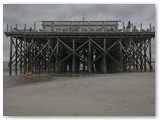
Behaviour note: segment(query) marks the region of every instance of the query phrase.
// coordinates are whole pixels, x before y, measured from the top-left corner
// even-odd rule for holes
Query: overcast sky
[[[127,21],[130,21],[136,24],[143,23],[147,24],[151,23],[155,26],[155,5],[151,4],[142,4],[137,5],[132,4],[130,5],[124,4],[126,5],[120,4],[119,5],[103,4],[104,5],[98,4],[99,5],[93,4],[95,5],[89,4],[85,5],[83,4],[73,5],[75,4],[69,5],[70,4],[65,5],[61,4],[61,5],[56,4],[50,5],[42,5],[44,4],[39,5],[17,4],[19,5],[13,4],[5,4],[3,7],[3,13],[4,29],[6,29],[6,24],[12,25],[17,24],[33,24],[34,21],[49,20],[72,20],[74,21],[79,20],[83,20],[83,17],[85,17],[85,20],[121,20],[125,22],[127,25]],[[9,59],[9,39],[4,36],[3,48],[4,52],[3,53],[4,61],[8,61]],[[154,43],[153,41],[152,48],[154,49],[155,47]],[[153,58],[152,56],[153,60],[155,56],[154,54],[154,50],[152,50],[153,52]]]

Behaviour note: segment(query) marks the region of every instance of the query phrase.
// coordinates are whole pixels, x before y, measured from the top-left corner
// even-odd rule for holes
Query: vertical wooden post
[[[49,74],[51,69],[49,68],[51,67],[50,60],[50,53],[49,49],[50,45],[50,39],[48,39],[48,46],[47,51],[48,57],[47,55],[48,59],[47,66],[48,72]]]
[[[11,37],[10,42],[10,55],[9,68],[9,75],[12,75],[12,48],[13,40],[11,36],[10,39]]]
[[[17,44],[18,41],[16,36],[15,47],[15,75],[17,75],[17,66],[18,60],[17,62],[18,53],[17,48],[18,50],[18,42]]]
[[[25,25],[24,30],[27,31],[26,24]]]
[[[91,41],[89,39],[88,44],[88,72],[91,73]]]
[[[142,22],[140,25],[140,32],[142,32]]]
[[[85,70],[85,62],[83,60],[83,73]],[[83,52],[84,60],[86,56],[85,55],[85,48],[84,47]]]
[[[131,65],[132,59],[131,57],[133,56],[130,54],[128,59],[127,61],[129,64],[129,70],[131,73]],[[129,41],[129,45],[128,48],[132,49],[130,48],[132,48],[130,39]],[[129,58],[131,58],[130,60]]]
[[[143,57],[141,53],[140,58],[140,71],[144,70],[143,69],[143,58],[141,57]],[[142,53],[142,51],[143,43],[141,42],[140,41],[140,47]]]
[[[133,31],[133,23],[131,23],[131,28],[132,26],[131,31],[132,33]]]
[[[57,64],[59,64],[58,60],[59,50],[59,40],[57,38],[57,43],[56,56],[56,73],[58,73],[59,69],[58,67],[60,66]]]
[[[39,59],[38,66],[39,70],[38,71],[40,74],[41,70],[41,54],[39,53],[41,48],[41,43],[39,41],[39,45],[38,43],[39,47],[38,54],[39,52],[38,59]]]
[[[152,31],[151,22],[150,24],[150,31]]]
[[[149,70],[151,73],[152,69],[152,65],[151,52],[151,38],[149,41]]]
[[[106,73],[106,54],[107,53],[103,52],[103,73]],[[105,36],[103,43],[104,41],[104,47],[103,45],[105,52],[106,50],[106,38]]]
[[[144,71],[146,71],[146,44],[144,40]]]
[[[120,62],[122,66],[121,65],[121,70],[123,73],[123,58],[122,60],[123,55],[122,51],[122,47],[119,43],[119,45],[120,53],[119,51],[120,55]],[[121,41],[122,40],[119,41],[122,45]]]
[[[72,72],[75,72],[75,53],[74,55],[75,49],[75,39],[73,37],[72,44],[72,48],[74,52],[73,51],[72,62]]]
[[[136,60],[136,71],[138,71],[139,63],[138,58],[139,60],[138,56],[139,58],[138,52],[135,52],[136,58],[135,56]],[[135,43],[137,47],[137,49],[141,49],[138,47],[138,43]]]
[[[123,32],[125,32],[125,28],[124,23],[123,21]]]
[[[22,40],[20,40],[20,74],[22,74],[22,51],[23,53],[22,48]]]
[[[27,47],[26,41],[26,37],[24,35],[24,65],[23,63],[24,69],[24,75],[27,71],[27,55],[26,57],[27,52],[26,45]]]
[[[31,43],[32,41],[31,48],[31,68],[32,74],[34,72],[33,69],[33,62],[34,64],[33,58],[34,54],[33,56],[34,52],[34,48],[33,47],[34,41],[33,37],[32,39]]]
[[[34,32],[36,29],[36,22],[34,20]]]
[[[17,29],[17,23],[16,25],[16,31]]]

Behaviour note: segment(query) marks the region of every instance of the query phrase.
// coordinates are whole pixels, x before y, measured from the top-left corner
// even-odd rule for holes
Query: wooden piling
[[[106,53],[104,52],[103,55],[103,73],[106,73]],[[103,42],[104,42],[103,48],[104,46],[104,50],[105,52],[106,50],[106,37],[105,37]]]
[[[72,58],[72,72],[75,72],[75,53],[74,55],[75,49],[75,39],[73,37],[72,44],[73,53]]]
[[[10,37],[10,55],[9,68],[9,75],[12,75],[12,51],[13,39],[14,38]]]

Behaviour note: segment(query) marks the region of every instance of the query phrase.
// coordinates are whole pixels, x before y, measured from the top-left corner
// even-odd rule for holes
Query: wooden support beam
[[[66,44],[58,38],[57,38],[61,44],[62,43],[67,49],[68,47],[68,51],[69,50],[72,52],[74,52],[74,54],[81,58],[83,61],[88,62],[86,60],[81,57],[83,56],[81,56],[76,52],[71,49],[73,48],[71,48]]]
[[[144,54],[142,54],[143,49],[145,51],[148,48],[148,45],[146,45],[146,42],[144,41],[144,42],[143,41],[139,43],[139,48],[138,45],[136,45],[134,41],[132,41],[132,39],[130,39],[132,42],[137,47],[137,50],[135,51],[137,55],[137,61],[139,59],[140,60],[140,63],[139,62],[136,63],[140,66],[140,71],[142,71],[143,69],[144,68],[144,70],[147,69],[145,68],[147,66],[145,65],[145,61],[147,61],[146,59],[147,59],[147,56],[146,53],[144,52]],[[142,43],[143,42],[143,43]],[[144,66],[144,67],[143,67]]]
[[[151,73],[152,69],[152,62],[151,49],[151,38],[149,41],[149,70]]]
[[[114,58],[106,51],[99,45],[91,39],[90,39],[92,43],[94,43],[98,48],[99,46],[99,49],[106,53],[107,56],[116,63],[121,66],[123,66]]]
[[[127,51],[124,47],[120,41],[119,43],[120,45],[125,54],[125,55],[127,58],[126,59],[130,61],[131,61],[130,55],[129,55]]]
[[[116,44],[120,42],[118,41],[117,41],[113,43],[110,47],[106,49],[106,52],[116,45]]]
[[[27,52],[26,48],[27,46],[26,39],[25,35],[23,39],[24,39],[24,61],[23,59],[24,63],[23,67],[24,65],[24,75],[27,71],[27,55],[26,57]]]
[[[100,54],[99,56],[94,59],[93,59],[92,63],[95,63],[99,58],[103,56],[103,54]]]
[[[22,74],[22,62],[23,64],[22,60],[23,58],[22,54],[23,50],[22,52],[22,46],[23,42],[24,41],[20,40],[20,74]]]
[[[47,42],[48,40],[48,44],[47,48],[48,46],[47,51],[47,60],[48,58],[47,64],[47,68],[49,74],[50,72],[51,63],[49,62],[51,62],[50,59],[51,55],[50,57],[50,39],[48,37]]]
[[[143,55],[140,55],[140,71],[144,70],[143,69]],[[142,50],[143,44],[141,43],[143,42],[140,42],[140,47],[142,52]]]
[[[123,70],[123,57],[122,59],[123,55],[122,56],[123,52],[122,54],[123,50],[122,52],[122,47],[119,43],[119,51],[120,57],[119,55],[120,59],[119,57],[120,61],[121,65],[122,63],[121,70],[122,72]],[[120,39],[119,42],[121,42],[121,41]],[[121,43],[121,44],[122,44],[123,43]]]
[[[59,57],[58,59],[59,55],[59,39],[57,39],[57,43],[56,54],[56,73],[60,72],[59,71]]]
[[[41,55],[40,56],[39,52],[41,48],[41,44],[40,41],[38,45],[39,47],[39,48],[37,52],[38,53],[37,57],[38,55],[38,71],[40,74],[41,70],[41,57],[40,59]],[[35,56],[34,60],[36,58]]]
[[[37,55],[35,56],[33,60],[35,60],[41,53],[42,55],[42,51],[46,48],[49,43],[49,41],[47,41],[47,43],[42,47],[43,48],[39,50]]]
[[[73,53],[68,54],[65,58],[64,58],[60,61],[58,62],[60,63],[64,62],[66,59],[70,57]]]
[[[139,49],[138,43],[136,44],[137,48],[135,52],[136,57],[135,55],[136,63],[136,71],[138,71],[139,65],[140,65],[138,59],[139,61],[139,54],[138,54],[140,47]]]
[[[57,42],[53,50],[50,45],[50,48],[52,52],[50,56],[51,56],[55,53],[57,46]]]
[[[85,55],[85,47],[83,50],[83,58],[84,60],[86,56]],[[85,70],[85,64],[86,66],[85,62],[81,62],[83,63],[83,73]]]
[[[85,46],[83,45],[86,45],[88,43],[88,39],[87,41],[78,47],[75,51],[77,51],[81,48]]]
[[[147,69],[146,66],[146,55],[147,57],[146,53],[147,49],[146,51],[146,44],[144,40],[144,59],[143,57],[144,61],[144,69],[145,73]]]
[[[18,58],[18,54],[17,50],[18,52],[17,48],[18,49],[17,45],[18,43],[18,39],[16,37],[15,42],[15,46],[16,44],[15,49],[15,54],[16,52],[15,57],[15,75],[17,75],[17,70],[18,64],[17,66],[18,61],[17,63],[18,59],[17,61]]]
[[[73,51],[72,60],[72,72],[75,72],[75,53],[74,55],[75,51],[75,39],[73,37],[72,44],[72,48],[74,52]]]
[[[32,52],[30,53],[31,57],[30,60],[31,58],[30,64],[32,65],[30,65],[32,73],[33,71],[34,73],[33,68],[33,64],[34,66],[33,61],[34,63],[33,58],[34,54],[33,56],[34,52],[34,47],[33,49],[34,45],[33,47],[34,39],[32,37],[31,44],[32,42],[30,50]]]
[[[128,40],[129,44],[129,47],[128,45],[129,51],[129,58],[128,62],[129,66],[129,70],[131,73],[131,64],[133,60],[132,61],[131,53],[131,49],[132,45],[131,44],[131,40],[129,38],[129,42]]]
[[[10,55],[9,68],[9,75],[12,75],[12,49],[13,39],[14,38],[10,37]]]
[[[103,73],[106,73],[106,54],[104,51],[103,56]],[[106,51],[106,37],[105,37],[103,42],[104,46],[103,44],[104,50],[105,51]]]
[[[91,73],[91,41],[89,39],[88,44],[88,64],[87,68],[89,73]]]

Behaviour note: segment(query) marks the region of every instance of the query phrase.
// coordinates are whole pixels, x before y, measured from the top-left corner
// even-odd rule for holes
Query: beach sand
[[[54,116],[155,116],[155,72],[149,72],[143,73],[126,73],[104,74],[96,74],[88,76],[72,77],[59,77],[53,76],[50,81],[33,83],[20,85],[19,86],[11,87],[4,88],[4,96],[3,100],[4,104],[4,116],[22,116],[26,115],[31,116],[47,116],[45,115]],[[36,77],[35,75],[30,77]]]

